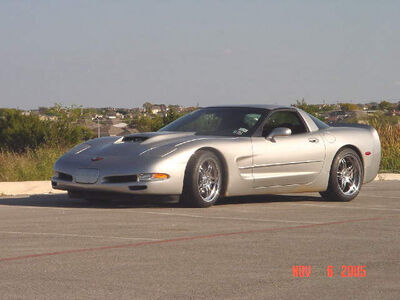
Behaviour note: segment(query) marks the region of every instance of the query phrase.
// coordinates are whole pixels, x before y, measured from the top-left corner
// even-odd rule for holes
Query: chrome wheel
[[[205,202],[211,202],[219,196],[221,183],[220,177],[220,172],[218,164],[215,160],[211,159],[207,159],[202,162],[198,170],[198,190],[201,197]]]
[[[357,159],[351,155],[347,155],[340,160],[338,165],[337,172],[337,179],[339,188],[344,195],[350,196],[358,192],[360,188],[362,174],[360,165]]]

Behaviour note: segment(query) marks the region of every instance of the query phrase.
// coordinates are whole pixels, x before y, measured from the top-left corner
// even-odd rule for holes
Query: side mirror
[[[279,128],[274,128],[266,138],[268,140],[275,142],[275,140],[274,138],[278,136],[290,136],[292,133],[291,129],[284,127],[277,127]]]

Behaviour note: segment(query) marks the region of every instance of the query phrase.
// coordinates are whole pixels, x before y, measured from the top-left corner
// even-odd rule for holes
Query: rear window
[[[309,114],[309,115],[314,122],[315,124],[320,130],[323,129],[329,128],[329,126],[325,123],[317,118]]]

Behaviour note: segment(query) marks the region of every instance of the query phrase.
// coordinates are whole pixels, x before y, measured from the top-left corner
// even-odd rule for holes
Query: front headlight
[[[169,175],[164,173],[148,173],[144,174],[139,174],[138,177],[138,181],[140,182],[157,181],[164,180],[169,178]]]

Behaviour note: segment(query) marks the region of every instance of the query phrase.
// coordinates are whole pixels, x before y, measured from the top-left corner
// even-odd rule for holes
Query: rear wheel
[[[323,198],[330,201],[350,201],[358,195],[363,181],[363,167],[362,162],[358,154],[353,150],[349,148],[345,148],[338,153],[335,157],[332,164],[327,191],[320,193]]]
[[[186,168],[184,182],[183,192],[181,196],[181,203],[186,206],[195,207],[207,207],[211,206],[219,199],[223,184],[222,177],[223,176],[221,163],[218,157],[212,152],[204,150],[199,150],[190,159]]]

